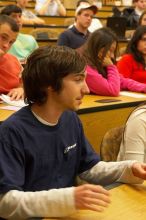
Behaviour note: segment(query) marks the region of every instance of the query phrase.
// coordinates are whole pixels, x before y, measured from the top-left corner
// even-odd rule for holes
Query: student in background
[[[146,11],[144,11],[141,15],[139,19],[139,25],[146,25]]]
[[[64,6],[63,5],[60,0],[36,0],[35,11],[36,9],[37,14],[41,15],[56,16],[66,16],[66,10]]]
[[[106,28],[101,28],[92,33],[89,38],[87,42],[83,48],[83,54],[86,59],[87,63],[87,69],[86,67],[87,74],[86,81],[91,93],[94,93],[99,95],[112,96],[118,96],[121,89],[122,90],[126,90],[138,92],[146,92],[146,84],[139,83],[133,80],[126,78],[123,77],[119,72],[115,64],[116,60],[117,37],[110,29]]]
[[[134,33],[129,43],[128,44],[126,52],[117,63],[117,67],[119,71],[124,77],[129,78],[130,78],[139,82],[144,83],[146,84],[146,26],[139,26]]]
[[[81,4],[80,6],[76,8],[75,17],[75,23],[72,27],[60,34],[58,41],[58,45],[63,45],[76,49],[82,46],[86,41],[89,36],[90,32],[89,33],[88,29],[91,24],[93,16],[95,15],[97,11],[97,7],[93,5],[87,4]]]
[[[23,98],[23,89],[21,86],[20,77],[22,69],[21,65],[15,56],[8,54],[8,51],[12,45],[15,41],[19,32],[19,28],[15,21],[7,16],[5,15],[0,15],[0,94],[6,94],[10,96],[12,100],[16,99],[17,100]]]
[[[138,25],[140,26],[141,24],[142,26],[146,25],[146,11],[144,11],[141,15],[139,19]],[[131,39],[135,31],[135,29],[133,30],[127,30],[126,33],[126,37]],[[125,53],[126,49],[125,47],[125,50],[123,54],[122,55]]]
[[[36,16],[34,13],[27,9],[26,8],[29,0],[16,0],[17,6],[21,8],[22,10],[22,24],[33,24],[31,25],[36,24],[45,24],[45,21],[42,19]]]
[[[103,26],[99,19],[93,17],[92,20],[92,21],[88,29],[91,33],[92,32],[102,27]],[[85,0],[79,0],[77,3],[76,7],[79,7],[81,5],[87,5],[88,6],[90,4],[89,1]]]
[[[125,8],[123,11],[123,16],[127,17],[127,26],[132,27],[134,28],[138,26],[139,20],[140,17],[143,12],[145,11],[146,7],[146,0],[133,0],[133,8],[127,8],[129,9]]]
[[[137,183],[142,183],[142,179],[146,179],[146,164],[133,161],[112,162],[107,163],[99,160],[98,156],[94,151],[85,137],[81,122],[74,111],[78,110],[82,100],[83,96],[89,92],[85,79],[85,60],[74,50],[68,47],[46,46],[38,49],[30,56],[23,71],[22,76],[25,93],[25,100],[29,105],[23,108],[3,122],[0,128],[0,153],[1,157],[0,164],[0,217],[8,219],[25,219],[35,217],[62,217],[74,214],[78,209],[87,209],[100,212],[110,203],[109,192],[101,186],[95,184],[107,185],[114,182]],[[74,187],[75,179],[77,175],[91,183]]]
[[[121,142],[120,149],[117,159],[118,161],[125,160],[136,160],[142,162],[146,162],[146,103],[143,103],[134,110],[130,115],[127,120]]]
[[[23,34],[19,32],[19,33],[15,42],[12,46],[9,51],[9,53],[14,55],[19,59],[21,63],[25,63],[28,56],[37,48],[38,48],[38,45],[36,41],[33,36],[27,34]],[[22,24],[22,18],[21,20],[22,14],[22,9],[15,5],[9,5],[2,9],[1,14],[4,14],[9,16],[15,20],[21,30]]]

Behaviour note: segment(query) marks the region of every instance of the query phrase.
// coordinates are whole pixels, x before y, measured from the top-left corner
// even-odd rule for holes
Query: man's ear
[[[52,92],[54,90],[51,85],[50,87],[49,85],[48,90],[50,92]]]
[[[54,93],[55,91],[53,87],[51,86],[49,86],[48,89],[48,93]]]

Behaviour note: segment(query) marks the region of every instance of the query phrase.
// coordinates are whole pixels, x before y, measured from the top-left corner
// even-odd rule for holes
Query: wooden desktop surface
[[[88,139],[90,143],[98,154],[100,151],[100,145],[104,135],[109,129],[125,124],[127,118],[134,108],[142,102],[146,100],[146,98],[136,98],[123,96],[115,97],[109,97],[101,96],[89,95],[84,97],[83,102],[78,113],[83,125],[85,134]],[[122,101],[107,103],[99,103],[94,101],[98,100],[102,100],[100,99],[111,99],[120,100]]]
[[[128,116],[135,107],[142,102],[146,100],[146,94],[144,98],[136,98],[123,96],[115,97],[109,97],[92,95],[88,95],[86,96],[85,96],[81,105],[80,108],[77,113],[78,113],[83,125],[85,134],[91,144],[94,148],[97,153],[101,152],[100,151],[100,144],[105,133],[110,129],[114,127],[122,125],[125,123]],[[13,111],[6,110],[0,109],[0,121],[3,121],[13,114]],[[102,99],[108,99],[121,100],[121,101],[106,103],[100,103],[95,101],[100,100]],[[3,105],[1,104],[0,104],[1,107]]]
[[[123,219],[130,220],[145,220],[146,218],[146,183],[142,185],[128,185],[124,184],[118,187],[114,188],[110,190],[111,198],[111,203],[107,209],[102,213],[95,212],[87,210],[86,211],[84,210],[80,211],[76,214],[70,217],[62,218],[53,218],[55,220],[125,220]],[[43,220],[51,220],[52,218],[46,218]]]

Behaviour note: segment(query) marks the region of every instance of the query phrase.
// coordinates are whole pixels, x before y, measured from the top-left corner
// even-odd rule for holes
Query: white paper
[[[13,100],[15,101],[11,101],[9,96],[2,94],[1,93],[0,97],[4,102],[10,105],[16,106],[19,107],[23,107],[27,105],[24,103],[24,100],[19,100],[17,101]]]
[[[137,98],[145,98],[146,100],[146,95],[139,93],[140,94],[136,93],[135,93],[124,91],[123,91],[119,93],[121,94],[119,95],[125,96]]]
[[[9,110],[13,111],[17,111],[21,109],[21,107],[9,105],[8,106],[4,106],[0,107],[0,109]]]

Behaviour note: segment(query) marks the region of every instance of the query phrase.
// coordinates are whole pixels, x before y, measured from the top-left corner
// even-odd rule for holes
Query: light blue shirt
[[[12,54],[18,58],[19,60],[23,60],[27,58],[37,47],[38,49],[38,45],[34,37],[30,35],[26,34],[19,33],[16,40],[14,44],[13,44],[8,52],[8,53]]]

